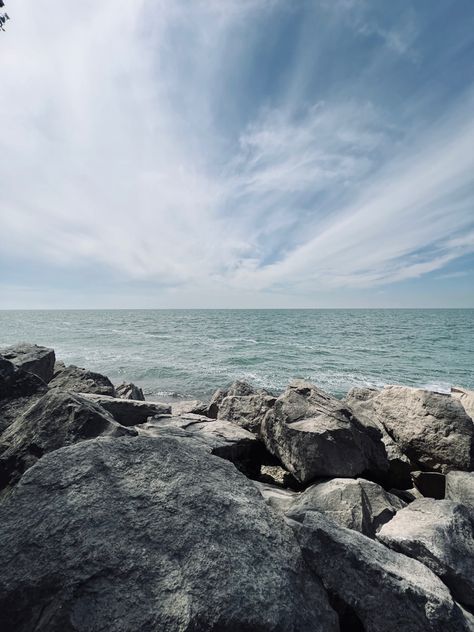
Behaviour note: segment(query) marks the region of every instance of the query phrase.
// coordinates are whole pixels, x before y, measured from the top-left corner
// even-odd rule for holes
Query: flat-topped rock
[[[382,472],[388,470],[388,463],[384,446],[381,440],[381,435],[376,428],[365,428],[346,406],[311,383],[303,380],[296,380],[291,383],[283,394],[278,397],[273,407],[266,415],[262,424],[261,435],[266,446],[301,483],[307,483],[319,477],[349,477],[356,476],[368,471]]]
[[[55,353],[53,349],[33,344],[26,343],[22,343],[16,345],[0,349],[0,355],[7,360],[11,361],[16,367],[26,372],[31,373],[39,377],[43,382],[48,383],[53,376],[55,361]]]
[[[446,483],[445,498],[451,500],[459,502],[474,510],[474,472],[451,471],[446,474]]]
[[[220,631],[251,632],[338,632],[337,620],[319,580],[308,571],[291,530],[265,503],[255,486],[224,460],[212,457],[192,439],[139,437],[135,439],[97,439],[49,453],[26,474],[13,495],[0,506],[0,628],[5,632],[89,632]]]
[[[397,513],[392,520],[383,526],[377,537],[385,545],[420,561],[438,575],[451,590],[455,599],[468,606],[474,606],[474,514],[465,506],[450,500],[419,499]]]
[[[208,405],[200,400],[184,400],[179,402],[173,403],[171,405],[171,414],[174,416],[186,415],[191,414],[195,414],[207,416]]]
[[[124,399],[91,393],[81,393],[82,396],[99,405],[110,413],[115,420],[124,426],[132,426],[145,423],[148,418],[153,416],[171,414],[171,405],[158,402]]]
[[[58,364],[53,378],[50,382],[50,387],[78,393],[93,393],[115,397],[115,389],[109,378],[101,374],[82,368],[72,365],[66,366]]]

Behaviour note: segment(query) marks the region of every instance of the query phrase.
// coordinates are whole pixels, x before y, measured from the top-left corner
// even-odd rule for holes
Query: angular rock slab
[[[224,398],[219,407],[217,418],[233,422],[239,425],[245,429],[259,436],[261,425],[266,414],[274,405],[276,398],[265,393],[256,393],[254,394],[245,396],[229,395]]]
[[[261,435],[268,450],[281,460],[282,464],[302,483],[308,483],[319,477],[353,477],[368,471],[382,472],[388,470],[388,462],[380,432],[374,428],[365,428],[340,401],[329,395],[309,382],[296,379],[276,401],[274,406],[267,414],[262,424]]]
[[[207,416],[208,405],[200,400],[186,400],[178,402],[171,404],[171,412],[173,416],[178,416],[191,414],[195,414]]]
[[[12,399],[31,395],[41,390],[46,391],[47,387],[44,381],[36,375],[29,373],[17,368],[12,362],[0,355],[0,401],[7,399]]]
[[[110,414],[96,404],[75,394],[51,390],[27,410],[25,414],[10,425],[0,438],[0,489],[15,483],[27,469],[45,454],[67,445],[99,436],[132,436],[138,434],[134,430],[125,428],[117,423]]]
[[[456,501],[465,505],[474,511],[474,472],[468,472],[456,471],[452,470],[446,476],[446,486],[445,495],[446,499]]]
[[[448,589],[436,575],[420,562],[395,552],[357,532],[340,526],[319,512],[307,512],[302,523],[289,520],[289,524],[294,528],[306,562],[323,583],[341,612],[346,608],[355,620],[354,629],[370,632],[392,632],[399,629],[405,632],[466,632],[472,630],[468,619],[452,598]]]
[[[115,395],[115,389],[109,378],[101,374],[82,368],[72,365],[64,367],[57,363],[58,370],[56,371],[53,378],[49,384],[51,388],[57,388],[77,393],[92,393],[114,397]]]
[[[247,396],[255,394],[257,391],[253,386],[244,381],[236,380],[228,388],[222,389],[218,389],[212,396],[208,406],[207,415],[211,418],[217,418],[219,408],[224,398],[230,396]]]
[[[421,389],[399,386],[387,386],[377,395],[370,400],[377,418],[411,461],[419,464],[423,470],[432,470],[444,473],[450,469],[469,470],[474,469],[474,424],[459,401],[449,395],[437,393]]]
[[[336,478],[312,485],[295,498],[286,511],[287,516],[301,522],[308,511],[320,511],[341,526],[358,531],[369,537],[373,538],[379,529],[393,518],[397,511],[405,507],[405,503],[396,496],[389,493],[375,483],[362,479]]]
[[[26,372],[34,374],[46,383],[50,381],[53,376],[55,361],[55,353],[53,349],[28,343],[22,343],[17,345],[11,346],[0,350],[0,355],[11,362],[18,368]]]
[[[110,413],[115,420],[124,426],[132,426],[145,423],[148,418],[158,415],[171,414],[171,405],[157,402],[117,398],[104,395],[100,395],[91,393],[80,393],[81,396],[99,405]]]
[[[129,399],[141,401],[145,401],[145,397],[141,388],[132,383],[123,383],[116,387],[115,388],[115,396],[124,399]]]
[[[382,527],[377,537],[385,545],[420,561],[438,575],[451,590],[455,599],[468,606],[474,606],[474,514],[461,504],[447,500],[426,499],[417,500],[399,512],[392,520]]]
[[[338,623],[319,581],[308,573],[291,530],[266,506],[256,488],[228,462],[211,456],[191,439],[139,437],[135,439],[96,439],[48,454],[26,474],[18,487],[0,508],[0,628],[5,632],[157,632],[222,631],[257,632],[336,632]]]

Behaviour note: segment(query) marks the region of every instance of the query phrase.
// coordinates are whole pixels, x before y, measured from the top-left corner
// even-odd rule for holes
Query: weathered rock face
[[[243,396],[229,395],[224,398],[220,404],[217,416],[217,418],[227,420],[237,424],[249,431],[259,435],[262,422],[266,414],[274,405],[276,398],[264,393],[256,393],[251,395]]]
[[[46,385],[42,379],[35,375],[19,369],[11,362],[0,355],[0,401],[31,395],[39,391],[47,389]]]
[[[171,412],[173,416],[178,416],[191,414],[195,414],[207,416],[208,405],[200,400],[186,400],[171,404]]]
[[[123,383],[116,387],[115,388],[115,393],[116,397],[124,399],[129,399],[141,401],[145,401],[145,397],[141,388],[132,383]]]
[[[361,423],[367,427],[375,427],[381,432],[382,438],[386,451],[389,464],[389,469],[381,478],[381,482],[387,487],[394,487],[398,489],[408,489],[412,486],[410,474],[414,467],[407,456],[404,454],[398,445],[388,433],[383,425],[378,419],[374,407],[373,398],[381,392],[378,389],[353,387],[342,402],[350,408],[350,409]]]
[[[254,483],[269,506],[277,510],[281,513],[285,513],[289,508],[294,500],[300,496],[296,492],[269,484],[258,481],[254,481]]]
[[[124,426],[130,426],[145,423],[148,418],[157,415],[171,414],[171,405],[157,402],[123,399],[90,393],[80,393],[83,397],[99,405],[108,412],[109,412],[116,421]]]
[[[185,632],[194,631],[275,632],[337,632],[337,623],[320,583],[308,573],[290,529],[266,506],[256,488],[229,463],[213,457],[187,439],[139,437],[135,439],[98,439],[50,453],[26,474],[14,493],[0,508],[0,628],[6,632],[99,632]]]
[[[336,478],[313,485],[296,497],[287,510],[287,516],[300,522],[304,521],[304,515],[309,511],[320,511],[332,519],[341,526],[358,531],[369,537],[373,538],[378,530],[386,523],[390,521],[398,510],[402,509],[406,505],[398,497],[391,494],[375,483],[362,479]]]
[[[458,387],[451,387],[451,393],[452,397],[458,400],[461,404],[469,416],[474,420],[474,391],[465,389]]]
[[[45,395],[20,418],[10,425],[0,438],[0,489],[15,483],[23,473],[45,454],[64,446],[94,437],[107,435],[116,437],[124,435],[136,435],[135,431],[122,427],[101,407],[75,394],[52,390]]]
[[[305,380],[296,380],[290,384],[286,391],[277,399],[274,406],[267,414],[262,424],[261,435],[269,451],[280,459],[284,466],[302,483],[310,482],[318,477],[327,477],[334,476],[349,477],[359,475],[366,471],[385,471],[389,468],[386,453],[378,431],[374,428],[365,428],[342,403]]]
[[[440,500],[445,498],[445,475],[438,472],[427,472],[415,471],[411,473],[414,486],[423,496]]]
[[[373,404],[376,416],[411,461],[419,464],[424,469],[445,472],[451,469],[469,470],[474,468],[474,423],[466,413],[460,402],[451,396],[420,389],[398,386],[388,386],[369,401]]]
[[[85,369],[70,365],[55,372],[54,376],[49,385],[51,387],[78,393],[92,393],[114,397],[115,395],[115,389],[111,381],[105,376]]]
[[[256,389],[246,382],[238,380],[233,382],[229,388],[225,389],[218,389],[212,397],[209,403],[207,414],[210,418],[217,418],[219,408],[224,398],[230,396],[248,396],[256,393]]]
[[[302,523],[290,520],[299,541],[305,559],[314,573],[322,579],[324,585],[333,598],[333,603],[344,616],[353,618],[353,626],[345,628],[370,632],[392,632],[397,629],[406,632],[467,632],[471,627],[460,609],[453,600],[448,589],[436,575],[421,563],[404,555],[397,553],[353,530],[341,527],[319,512],[307,512]]]
[[[48,383],[53,376],[55,361],[55,354],[53,349],[48,348],[32,344],[23,343],[17,345],[5,348],[0,351],[0,355],[11,362],[18,368],[26,372],[31,373],[39,377],[43,382]]]
[[[474,515],[464,505],[448,500],[421,499],[415,501],[401,511],[381,529],[377,537],[385,545],[420,561],[438,575],[451,590],[454,598],[468,606],[474,606]]]
[[[474,510],[474,472],[450,471],[446,476],[446,488],[445,495],[446,499],[456,501],[461,503]]]

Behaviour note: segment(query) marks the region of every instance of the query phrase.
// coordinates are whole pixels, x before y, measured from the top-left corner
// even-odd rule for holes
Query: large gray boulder
[[[31,373],[37,376],[47,384],[53,376],[55,361],[55,353],[53,349],[28,343],[21,343],[0,350],[0,355],[7,360],[11,361],[16,367],[26,372]]]
[[[123,383],[115,387],[115,393],[116,397],[124,399],[130,399],[134,400],[145,401],[145,397],[142,389],[134,384],[132,383]]]
[[[276,398],[263,392],[245,396],[229,395],[224,398],[219,407],[217,418],[230,421],[239,425],[245,429],[259,435],[262,422],[266,414],[274,405]]]
[[[82,368],[73,365],[65,366],[57,365],[57,369],[49,385],[52,388],[57,388],[71,392],[82,393],[92,393],[114,397],[115,395],[115,389],[109,378],[101,374]]]
[[[388,470],[388,463],[384,446],[379,432],[374,428],[365,428],[341,402],[305,380],[294,380],[276,401],[274,406],[265,416],[261,429],[261,435],[266,446],[301,483],[308,483],[319,477],[350,477],[359,475],[365,472],[380,472]]]
[[[405,503],[396,496],[387,492],[376,483],[363,479],[334,478],[330,480],[314,484],[297,496],[287,509],[287,516],[301,522],[308,511],[320,511],[332,519],[341,526],[358,531],[369,537],[373,538],[379,529],[393,518],[397,511],[405,507]]]
[[[474,424],[459,401],[451,396],[421,389],[399,386],[387,386],[369,401],[377,418],[411,461],[419,465],[418,469],[445,472],[451,469],[468,470],[474,469]]]
[[[67,445],[99,436],[111,436],[134,435],[138,433],[118,424],[109,413],[96,404],[75,394],[51,390],[27,410],[25,414],[10,425],[0,437],[0,489],[13,485],[23,473],[45,454]]]
[[[212,396],[208,406],[207,415],[211,418],[217,418],[219,408],[224,398],[230,396],[247,396],[255,394],[257,392],[255,388],[247,382],[239,380],[236,380],[227,388],[217,390]]]
[[[438,575],[450,588],[455,599],[468,606],[474,606],[474,514],[463,505],[449,500],[426,499],[418,499],[402,510],[389,522],[382,527],[377,537],[385,545],[420,561]]]
[[[165,415],[171,413],[171,405],[157,402],[116,398],[104,395],[100,395],[92,393],[81,393],[81,396],[99,405],[110,413],[117,422],[125,426],[133,426],[139,424],[145,423],[148,418],[158,415]]]
[[[291,530],[266,506],[257,489],[230,464],[205,452],[192,437],[98,439],[62,449],[46,456],[24,476],[16,491],[0,507],[0,628],[5,632],[188,632],[192,631],[275,632],[337,632],[337,621],[319,581],[308,572]]]
[[[345,630],[362,630],[366,632],[392,632],[397,629],[406,632],[466,632],[473,629],[462,611],[453,600],[448,589],[434,573],[418,561],[391,550],[380,543],[353,530],[341,527],[322,513],[314,511],[305,513],[303,522],[288,521],[295,531],[305,559],[310,567],[322,580],[340,614]]]
[[[29,373],[17,368],[13,363],[0,356],[0,435],[4,432],[9,425],[46,392],[48,388],[44,381],[36,375]]]
[[[452,500],[461,503],[474,510],[474,472],[468,472],[456,471],[452,470],[446,476],[446,486],[445,495],[446,499]]]

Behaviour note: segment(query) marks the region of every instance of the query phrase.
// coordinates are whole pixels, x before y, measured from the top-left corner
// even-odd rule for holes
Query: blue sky
[[[66,3],[62,0],[25,1],[7,6],[11,19],[5,33],[0,33],[0,121],[0,308],[183,307],[474,307],[474,2],[470,0],[298,0],[109,0]]]

